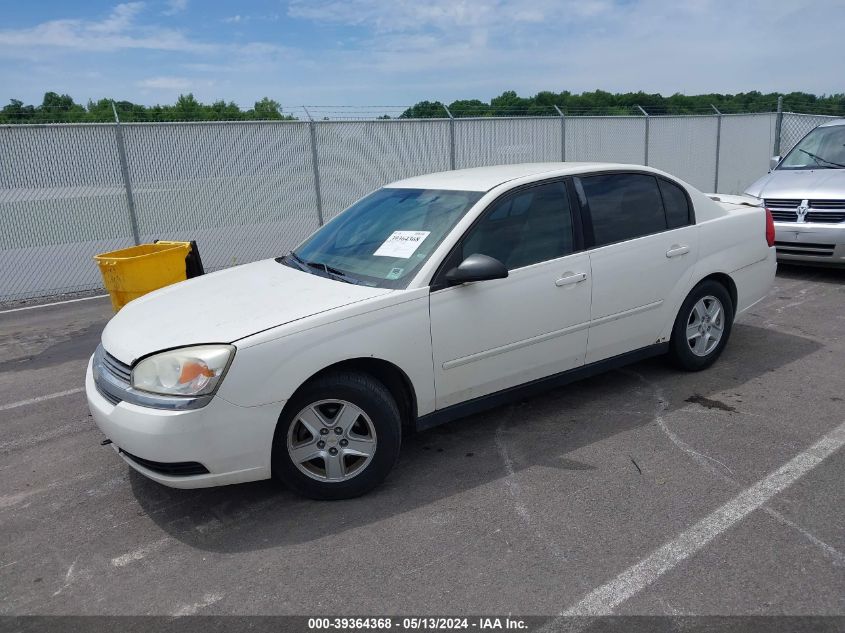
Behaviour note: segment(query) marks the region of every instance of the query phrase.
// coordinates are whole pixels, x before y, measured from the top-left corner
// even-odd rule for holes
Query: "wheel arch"
[[[669,336],[669,357],[677,367],[686,371],[698,371],[708,368],[720,356],[729,338],[736,313],[737,289],[735,282],[729,275],[719,272],[713,272],[701,278],[686,295],[680,306]],[[705,343],[705,350],[690,350],[687,334],[691,307],[710,293],[721,295],[719,302],[733,303],[731,318],[724,321],[722,333],[716,341],[716,345],[708,351],[706,348],[707,339],[703,339]],[[698,336],[704,335],[705,329],[700,329]],[[710,281],[707,288],[700,287]],[[718,293],[714,285],[719,287]]]
[[[690,284],[685,292],[681,290],[675,297],[673,303],[675,307],[671,312],[667,313],[667,317],[656,343],[671,341],[675,321],[685,301],[692,291],[700,284],[706,281],[711,280],[716,282],[725,287],[733,305],[734,318],[736,318],[738,297],[738,291],[736,283],[729,274],[719,271],[715,271],[707,274],[701,277],[694,283]],[[692,278],[694,279],[698,276],[694,274]]]
[[[304,386],[324,375],[337,371],[349,371],[368,374],[383,384],[394,398],[400,411],[403,433],[409,432],[415,428],[415,423],[418,413],[416,392],[411,380],[403,370],[392,362],[373,357],[358,357],[335,362],[314,373],[301,383],[291,396],[292,401]]]
[[[714,272],[702,278],[695,284],[696,286],[705,281],[712,280],[724,286],[727,290],[731,298],[733,315],[735,318],[738,304],[738,290],[735,282],[728,274],[721,272]]]

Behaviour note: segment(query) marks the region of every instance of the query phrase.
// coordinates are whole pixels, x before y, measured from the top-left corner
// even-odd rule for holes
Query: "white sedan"
[[[131,302],[109,322],[87,370],[86,391],[93,418],[122,458],[141,474],[168,486],[193,488],[275,478],[301,494],[322,499],[358,496],[382,482],[397,461],[403,433],[427,428],[522,396],[647,357],[666,353],[682,370],[702,370],[714,362],[727,344],[735,317],[765,297],[775,275],[774,226],[767,211],[744,198],[711,198],[666,173],[646,167],[610,164],[549,163],[486,167],[419,176],[388,185],[360,200],[283,257],[235,267],[170,286]]]

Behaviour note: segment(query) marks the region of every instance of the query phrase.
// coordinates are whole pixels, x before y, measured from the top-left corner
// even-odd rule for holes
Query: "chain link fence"
[[[784,156],[809,132],[816,127],[826,122],[836,119],[838,117],[809,114],[784,113],[782,119],[780,141],[780,148],[779,155]]]
[[[394,119],[377,121],[323,121],[306,124],[313,127],[317,169],[319,176],[320,203],[326,222],[360,198],[384,184],[411,176],[450,169],[450,123],[446,120],[419,120]],[[301,233],[293,237],[292,247],[308,233]]]
[[[197,240],[207,271],[283,254],[364,194],[388,182],[424,173],[494,164],[547,161],[603,161],[651,165],[668,171],[704,191],[739,193],[767,170],[775,145],[778,113],[697,116],[584,116],[303,121],[28,125],[0,125],[0,303],[101,288],[99,273],[92,259],[95,254],[157,239]],[[781,153],[785,153],[809,130],[830,117],[787,113],[781,116]]]

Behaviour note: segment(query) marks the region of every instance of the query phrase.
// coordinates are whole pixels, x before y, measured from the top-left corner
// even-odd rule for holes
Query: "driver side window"
[[[493,204],[485,213],[479,223],[474,226],[462,240],[460,261],[475,253],[487,255],[500,261],[510,270],[565,256],[573,252],[573,230],[572,215],[565,185],[561,181],[528,188],[507,196]]]

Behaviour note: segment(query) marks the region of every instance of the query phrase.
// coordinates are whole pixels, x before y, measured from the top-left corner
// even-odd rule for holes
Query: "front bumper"
[[[845,265],[845,223],[832,224],[780,222],[775,222],[777,256],[779,261],[787,262],[791,261],[823,264],[830,265]]]
[[[204,408],[189,410],[166,410],[143,407],[125,402],[113,404],[101,395],[94,382],[92,360],[86,370],[86,394],[92,418],[127,464],[140,473],[166,486],[181,488],[200,488],[266,479],[271,476],[271,458],[273,435],[284,401],[253,407],[240,407],[216,395]],[[207,474],[176,476],[153,470],[125,455],[124,451],[140,461],[172,465],[196,462],[208,470]]]

